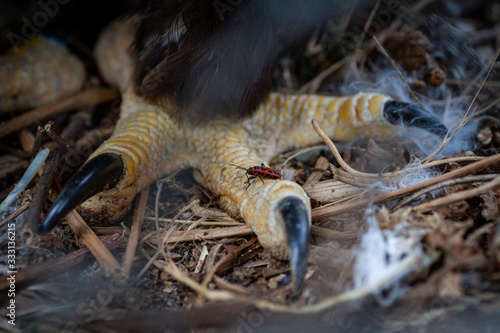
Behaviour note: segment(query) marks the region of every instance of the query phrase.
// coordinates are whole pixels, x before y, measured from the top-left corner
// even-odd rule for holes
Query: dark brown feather
[[[311,0],[307,1],[293,0],[188,0],[184,1],[151,1],[139,24],[135,44],[135,81],[137,93],[160,105],[164,104],[167,98],[173,98],[178,106],[174,116],[180,121],[187,120],[192,123],[200,123],[216,117],[240,118],[249,114],[265,99],[270,89],[273,69],[280,57],[306,42],[310,35],[328,19],[345,12],[351,5],[337,0]]]

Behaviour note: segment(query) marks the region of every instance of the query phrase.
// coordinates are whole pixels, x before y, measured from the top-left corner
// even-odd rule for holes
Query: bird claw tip
[[[284,222],[287,236],[291,269],[291,273],[293,288],[293,297],[299,296],[303,288],[304,280],[307,267],[308,248],[310,232],[310,216],[308,208],[302,200],[296,197],[286,197],[278,205],[279,211]]]
[[[122,159],[118,154],[112,153],[105,153],[96,156],[84,164],[68,181],[53,204],[39,228],[38,234],[46,234],[56,225],[58,221],[83,202],[92,196],[104,190],[114,187],[121,178],[124,170],[124,165]]]
[[[434,115],[427,111],[421,109],[414,105],[399,101],[391,100],[384,103],[383,112],[385,117],[391,124],[397,124],[402,123],[409,126],[424,129],[440,137],[445,137],[448,132],[447,127]]]

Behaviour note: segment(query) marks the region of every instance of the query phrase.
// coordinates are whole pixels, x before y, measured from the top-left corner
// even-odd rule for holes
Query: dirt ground
[[[352,93],[362,89],[381,91],[433,110],[457,134],[441,152],[437,150],[441,142],[422,131],[410,132],[404,139],[335,143],[343,160],[339,160],[318,136],[318,145],[283,153],[272,160],[270,165],[301,185],[311,198],[313,222],[308,268],[304,290],[299,298],[291,297],[289,265],[270,256],[242,220],[235,220],[219,209],[218,200],[205,186],[199,171],[185,168],[158,181],[136,198],[132,208],[119,224],[92,228],[98,239],[82,239],[64,221],[49,235],[28,237],[22,231],[42,177],[35,177],[13,208],[0,216],[0,297],[2,318],[0,329],[9,332],[79,331],[83,332],[228,331],[248,332],[265,331],[443,332],[496,332],[500,321],[500,68],[497,53],[500,48],[500,1],[429,1],[397,2],[397,6],[383,2],[376,12],[351,13],[337,22],[317,31],[305,49],[282,60],[274,75],[274,91],[334,94]],[[50,194],[33,214],[44,216],[61,184],[65,182],[103,140],[110,136],[118,115],[119,96],[104,83],[93,60],[92,48],[99,31],[121,13],[117,1],[104,5],[92,0],[84,5],[76,0],[58,8],[58,14],[32,33],[47,33],[63,40],[70,50],[84,61],[88,74],[83,90],[108,89],[110,98],[89,95],[95,102],[38,120],[24,119],[22,128],[2,137],[0,145],[0,203],[8,196],[32,160],[26,142],[33,142],[38,127],[52,121],[53,135],[42,134],[40,147],[62,146],[59,135],[77,133],[69,147],[61,149]],[[36,1],[8,2],[0,21],[1,50],[11,46],[11,31],[21,35],[25,25],[42,10]],[[15,252],[15,280],[16,326],[9,324],[10,285],[9,260],[9,225],[16,223]],[[21,117],[21,110],[0,114],[0,133]],[[88,249],[100,240],[112,252],[103,255]],[[111,271],[105,263],[111,254],[118,262],[123,271]],[[343,161],[362,174],[354,174],[342,167]],[[136,244],[135,256],[126,255],[126,248]]]

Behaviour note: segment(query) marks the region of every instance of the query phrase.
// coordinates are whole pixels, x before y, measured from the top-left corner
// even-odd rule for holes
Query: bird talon
[[[436,116],[413,105],[404,102],[391,100],[386,102],[383,107],[383,113],[385,117],[390,123],[395,124],[402,123],[409,126],[424,129],[440,137],[445,137],[448,132],[447,128]]]
[[[286,197],[279,202],[278,209],[285,227],[289,249],[289,259],[291,267],[291,272],[294,298],[300,294],[303,288],[304,280],[307,266],[308,248],[310,232],[309,221],[309,213],[308,209],[301,200],[295,197]]]
[[[122,158],[118,154],[112,153],[104,153],[93,158],[86,163],[69,179],[52,206],[41,225],[38,231],[39,234],[46,234],[56,225],[58,221],[87,199],[100,192],[113,187],[119,182],[122,177],[124,170],[124,166]]]

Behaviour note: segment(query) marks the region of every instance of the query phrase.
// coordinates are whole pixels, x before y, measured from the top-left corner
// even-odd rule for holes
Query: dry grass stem
[[[196,223],[201,226],[238,226],[245,225],[245,223],[238,222],[234,220],[234,222],[218,221],[200,221],[186,220],[163,218],[157,218],[158,222],[164,223],[185,224],[192,224]],[[155,221],[155,217],[144,217],[144,220],[153,221]]]
[[[330,165],[331,171],[335,178],[335,179],[347,184],[358,187],[364,188],[369,186],[375,182],[382,179],[389,178],[393,179],[399,177],[403,177],[413,172],[415,167],[410,166],[402,170],[389,173],[382,173],[378,174],[361,172],[354,169],[347,164],[343,159],[335,145],[329,137],[324,132],[319,125],[316,120],[312,120],[312,126],[318,135],[326,144],[331,151],[337,161],[344,170],[339,169],[332,165]]]
[[[344,66],[349,63],[348,58],[343,58],[330,66],[301,87],[301,88],[297,90],[297,93],[311,93],[317,90],[322,81],[336,71]]]
[[[246,225],[233,227],[221,228],[200,229],[184,231],[177,231],[172,234],[163,244],[174,244],[180,242],[189,242],[205,240],[212,240],[225,238],[232,237],[239,237],[253,234],[252,229]],[[151,238],[152,234],[149,234],[142,239],[141,242],[147,241],[153,245],[158,246],[157,239]]]
[[[407,171],[398,171],[391,173],[383,173],[379,174],[369,173],[361,173],[358,175],[354,175],[330,164],[330,169],[335,179],[344,183],[360,188],[365,188],[371,185],[375,182],[384,178],[389,177],[395,177],[400,176],[400,172],[405,173]]]
[[[370,14],[365,23],[361,34],[359,37],[359,41],[357,47],[359,48],[363,42],[370,26],[373,22],[373,20],[380,6],[381,0],[377,0],[377,1],[371,10]]]
[[[0,227],[1,227],[10,222],[16,218],[30,207],[30,202],[26,202],[15,211],[7,216],[1,221],[0,222]]]
[[[228,291],[235,294],[240,294],[243,296],[250,296],[251,294],[249,291],[237,284],[230,283],[226,281],[222,278],[214,275],[213,279],[219,289],[227,290]]]
[[[466,183],[483,182],[492,180],[497,177],[500,177],[500,175],[496,174],[489,174],[487,175],[477,175],[464,177],[456,179],[447,180],[435,185],[428,187],[416,192],[404,200],[395,207],[394,210],[406,205],[420,196],[430,192],[444,187],[449,186]]]
[[[500,98],[497,98],[495,99],[485,106],[476,110],[475,112],[475,116],[478,116],[486,112],[500,103]],[[495,120],[499,121],[498,119]]]
[[[216,243],[211,249],[207,257],[205,267],[207,272],[211,270],[212,270],[215,265],[215,262],[217,258],[217,256],[220,250],[223,246],[223,244],[221,243]]]
[[[427,168],[445,164],[453,164],[465,162],[474,162],[482,160],[483,160],[487,157],[481,156],[460,156],[462,157],[457,157],[445,158],[438,160],[424,163],[422,166],[423,168]]]
[[[372,199],[363,199],[353,202],[342,204],[332,207],[320,207],[312,210],[312,216],[313,220],[329,217],[365,207],[370,203],[379,203],[386,200],[395,199],[408,195],[414,192],[436,184],[446,180],[465,176],[480,171],[489,166],[500,164],[500,154],[497,154],[466,166],[441,175],[424,182],[410,186],[377,196]]]
[[[200,206],[199,202],[201,201],[197,200],[194,200],[192,205],[190,205],[190,208],[193,213],[197,216],[202,217],[229,222],[230,221],[237,222],[232,218],[227,214],[227,213],[220,210]]]
[[[474,104],[486,81],[490,75],[496,61],[500,53],[500,47],[496,53],[491,64],[488,69],[487,73],[479,87],[475,95],[462,119],[451,135],[443,140],[442,144],[432,153],[425,159],[423,163],[432,161],[447,145],[458,131],[474,116],[475,110],[472,109]],[[479,78],[483,75],[480,72],[477,77]],[[466,91],[463,93],[466,94]]]
[[[406,89],[413,99],[421,109],[425,109],[424,108],[422,104],[415,94],[406,81],[405,77],[401,71],[399,67],[379,41],[375,35],[373,38],[379,50],[390,63],[391,65],[397,73],[400,78]]]
[[[165,228],[165,232],[164,230],[160,249],[165,252],[166,247],[165,245],[169,244],[169,241],[172,236],[180,226],[176,226],[175,222],[181,215],[190,210],[195,206],[199,204],[199,199],[195,199],[182,208],[180,210],[173,218],[173,223],[172,221],[170,228]],[[189,225],[187,230],[180,231],[184,233],[188,232],[196,228],[198,224],[204,221],[205,219],[203,216],[199,221],[195,221]],[[164,257],[166,257],[166,253],[163,253]],[[155,223],[158,225],[158,222]],[[176,243],[178,242],[173,242]]]
[[[438,198],[415,207],[412,208],[417,211],[427,211],[455,203],[472,197],[477,196],[490,190],[500,185],[500,176],[496,175],[497,177],[493,180],[483,185],[473,189],[457,192],[444,197]]]
[[[136,205],[128,244],[122,261],[123,265],[123,270],[124,274],[129,275],[131,269],[139,238],[142,224],[147,202],[149,191],[149,187],[140,193],[139,199]]]
[[[203,286],[180,271],[175,264],[171,259],[168,258],[164,261],[155,261],[154,265],[158,268],[169,274],[174,279],[180,282],[200,295],[207,299],[214,301],[223,301],[234,300],[239,298],[234,293],[226,291],[222,291],[210,290]]]
[[[312,125],[314,129],[318,135],[326,144],[333,154],[335,158],[342,168],[343,168],[349,173],[353,176],[364,176],[364,173],[356,170],[349,166],[343,159],[335,145],[332,141],[324,132],[319,125],[317,121],[318,120],[313,119],[312,121]]]
[[[322,149],[324,148],[324,145],[316,145],[318,146],[313,146],[297,150],[296,152],[291,155],[287,157],[283,163],[280,173],[283,174],[283,171],[288,162],[294,158],[300,155],[310,151]],[[282,156],[286,156],[284,153]]]

